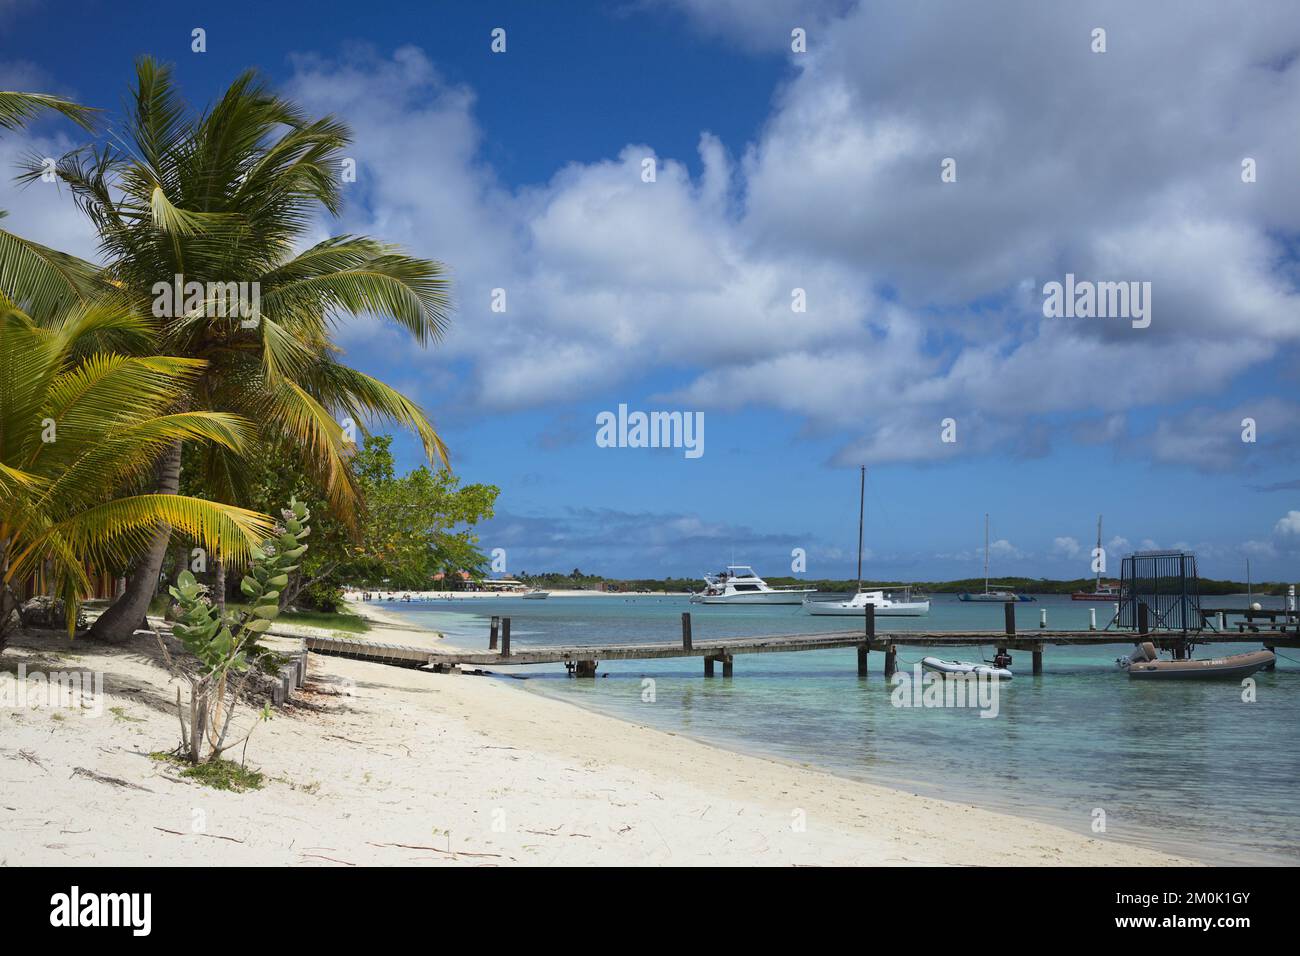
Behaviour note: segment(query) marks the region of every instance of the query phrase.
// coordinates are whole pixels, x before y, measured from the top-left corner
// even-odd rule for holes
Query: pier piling
[[[575,677],[594,679],[596,675],[596,671],[598,662],[594,660],[578,660],[575,665],[574,672]]]
[[[723,668],[723,678],[731,678],[733,675],[733,656],[730,654],[719,654],[717,655],[706,655],[704,658],[704,677],[709,678],[714,677],[714,666],[715,662],[721,663]]]
[[[691,614],[688,612],[683,612],[681,616],[682,638],[683,649],[687,652],[692,651],[692,629]]]
[[[511,617],[504,617],[501,622],[501,657],[510,657]]]
[[[1042,673],[1043,645],[1039,644],[1033,647],[1032,652],[1032,672],[1035,676],[1043,674]]]
[[[497,650],[500,624],[500,617],[493,615],[490,620],[490,627],[489,650]]]
[[[892,677],[896,670],[896,646],[892,643],[887,646],[885,653],[885,667],[884,674],[887,679]]]
[[[875,638],[876,634],[875,621],[875,609],[874,604],[867,604],[865,608],[864,621],[864,642],[857,647],[857,672],[859,677],[866,677],[868,673],[868,657],[871,643]]]
[[[1008,635],[1015,635],[1016,631],[1015,608],[1015,602],[1007,601],[1004,606],[1005,633]]]

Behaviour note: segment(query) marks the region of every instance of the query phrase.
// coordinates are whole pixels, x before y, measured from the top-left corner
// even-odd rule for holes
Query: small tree
[[[172,631],[196,659],[196,666],[179,668],[159,635],[159,642],[169,666],[190,684],[188,720],[179,687],[176,694],[182,737],[176,754],[196,764],[220,758],[223,752],[246,742],[256,725],[240,738],[227,742],[233,714],[252,670],[251,665],[263,651],[257,642],[280,611],[280,593],[307,547],[300,542],[309,535],[309,511],[303,503],[291,499],[289,508],[282,511],[284,525],[275,527],[276,534],[254,551],[249,574],[241,581],[241,589],[249,603],[248,609],[232,616],[221,612],[187,569],[168,590],[180,607],[179,621]]]

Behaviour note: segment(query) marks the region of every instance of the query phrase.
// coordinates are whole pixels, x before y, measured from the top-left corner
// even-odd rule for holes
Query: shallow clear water
[[[1133,646],[1122,641],[1112,646],[1046,648],[1042,677],[1030,676],[1028,653],[1013,653],[1016,678],[999,689],[997,718],[981,718],[975,709],[895,707],[882,673],[884,654],[872,653],[870,678],[858,680],[853,650],[736,655],[734,680],[704,680],[700,659],[601,662],[597,681],[569,679],[562,665],[511,668],[531,689],[604,712],[736,749],[820,767],[850,777],[1034,816],[1091,836],[1095,809],[1105,811],[1106,836],[1154,846],[1210,862],[1300,863],[1297,803],[1300,764],[1300,650],[1282,649],[1276,671],[1256,674],[1258,700],[1244,704],[1239,681],[1131,682],[1113,663]],[[510,615],[513,646],[679,640],[681,611],[691,610],[695,639],[852,629],[857,619],[809,617],[798,606],[763,608],[689,605],[685,597],[629,596],[482,600],[383,605],[446,634],[449,644],[486,649],[489,615]],[[939,594],[927,618],[880,618],[879,631],[999,629],[1004,619],[1001,605],[964,604]],[[1089,604],[1049,596],[1016,606],[1019,631],[1035,630],[1045,607],[1051,628],[1087,628]],[[908,668],[932,650],[902,647],[898,667]],[[1245,644],[1198,649],[1197,656],[1244,652],[1258,646]],[[1206,606],[1244,606],[1245,597],[1205,599]],[[973,661],[992,649],[964,648],[951,653]],[[654,679],[654,702],[643,701],[644,677]],[[1114,605],[1097,605],[1098,623],[1104,627]],[[1279,599],[1262,599],[1264,607],[1281,607]]]

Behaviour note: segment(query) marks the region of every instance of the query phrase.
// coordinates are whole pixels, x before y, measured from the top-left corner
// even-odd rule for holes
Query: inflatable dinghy
[[[957,661],[947,661],[932,657],[926,657],[921,660],[922,668],[927,671],[948,676],[958,676],[965,677],[974,675],[1001,680],[1011,680],[1013,676],[1009,669],[988,664]]]
[[[1153,642],[1142,642],[1127,660],[1120,659],[1125,664],[1131,678],[1148,679],[1207,679],[1211,678],[1238,679],[1275,664],[1276,657],[1271,651],[1263,650],[1240,654],[1196,660],[1159,660]]]

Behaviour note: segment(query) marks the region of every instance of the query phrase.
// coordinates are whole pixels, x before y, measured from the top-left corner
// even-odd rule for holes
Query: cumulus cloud
[[[1295,510],[1291,510],[1277,522],[1274,528],[1274,534],[1285,537],[1300,537],[1300,511]]]
[[[1054,539],[1052,549],[1053,554],[1069,558],[1076,558],[1083,550],[1078,540],[1070,536],[1061,536]]]

